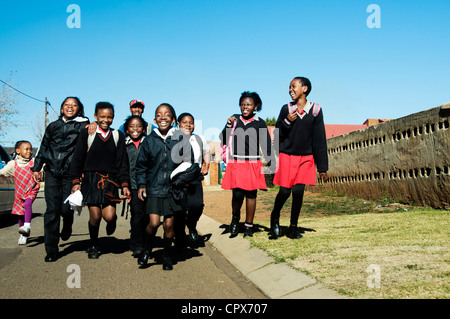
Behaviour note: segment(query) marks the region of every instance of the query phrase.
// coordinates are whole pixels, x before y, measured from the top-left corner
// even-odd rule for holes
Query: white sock
[[[24,223],[24,227],[27,228],[31,228],[31,223]]]

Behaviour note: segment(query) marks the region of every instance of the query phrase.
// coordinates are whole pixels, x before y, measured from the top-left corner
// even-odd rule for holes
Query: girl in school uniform
[[[123,133],[110,128],[114,118],[114,106],[107,102],[100,102],[96,104],[94,117],[97,121],[97,129],[93,139],[88,137],[88,128],[82,129],[76,146],[70,170],[73,185],[72,193],[81,190],[84,202],[89,206],[89,219],[88,226],[90,237],[90,247],[88,251],[88,258],[95,259],[99,258],[98,241],[99,228],[102,217],[107,222],[106,231],[107,235],[112,235],[116,227],[116,203],[120,201],[118,191],[120,187],[125,198],[129,198],[130,194],[129,187],[129,164],[125,146],[125,138]]]
[[[26,141],[18,141],[15,145],[15,159],[7,163],[7,164],[4,168],[0,169],[0,175],[9,176],[14,176],[15,184],[15,199],[11,213],[18,216],[19,230],[20,236],[18,242],[19,245],[24,245],[26,244],[31,231],[32,205],[37,196],[40,187],[40,183],[34,180],[31,168],[34,164],[34,159],[32,159],[32,146],[30,142]]]
[[[44,216],[44,241],[46,253],[45,262],[53,262],[57,260],[59,251],[58,246],[60,238],[65,241],[69,239],[72,233],[72,226],[74,218],[74,211],[70,209],[69,203],[65,203],[66,198],[71,194],[72,182],[69,171],[78,137],[82,128],[85,128],[89,123],[89,119],[84,116],[84,106],[78,97],[67,97],[61,104],[60,113],[60,117],[55,121],[51,123],[47,127],[32,169],[33,173],[33,177],[36,182],[40,182],[40,171],[44,168],[46,210]],[[62,220],[62,227],[60,232],[61,218]]]
[[[270,163],[274,159],[271,149],[271,139],[265,121],[256,114],[262,107],[262,102],[258,94],[254,92],[243,92],[239,100],[241,115],[235,115],[228,119],[227,123],[221,135],[222,144],[226,145],[229,140],[230,134],[232,134],[232,143],[226,170],[223,178],[222,187],[224,189],[232,190],[232,220],[230,226],[230,230],[231,236],[237,236],[240,217],[240,212],[244,199],[246,199],[246,213],[244,237],[253,235],[253,221],[255,213],[257,193],[258,189],[263,190],[267,190],[262,161],[262,156],[266,157],[267,162]]]
[[[305,185],[315,185],[316,173],[316,166],[321,179],[327,180],[328,161],[326,137],[322,110],[318,104],[308,101],[307,97],[311,90],[311,82],[305,77],[295,77],[290,84],[289,93],[293,101],[283,106],[277,119],[276,126],[280,131],[279,160],[273,183],[280,186],[271,215],[271,234],[276,238],[281,236],[279,221],[281,209],[292,192],[292,202],[290,222],[286,235],[290,238],[297,239],[302,237],[297,227],[298,220],[303,200]]]
[[[179,129],[189,141],[192,148],[192,157],[193,163],[197,163],[201,168],[200,172],[201,178],[187,186],[186,196],[181,214],[175,218],[176,243],[180,248],[184,247],[185,227],[187,226],[189,233],[189,238],[192,244],[195,245],[199,242],[199,237],[196,228],[197,223],[201,216],[204,208],[202,180],[204,176],[208,174],[210,163],[210,149],[204,137],[193,133],[195,129],[195,124],[193,115],[189,113],[183,113],[178,117]]]
[[[125,142],[129,161],[130,171],[130,183],[131,190],[130,208],[131,218],[130,223],[131,227],[130,240],[130,248],[133,252],[133,257],[137,257],[144,251],[145,235],[145,229],[148,223],[148,216],[145,210],[145,201],[141,201],[138,197],[138,187],[135,174],[137,158],[141,147],[146,135],[147,122],[140,115],[132,115],[125,120],[124,129],[126,133]]]
[[[147,200],[146,210],[149,215],[149,222],[146,228],[146,239],[144,251],[138,258],[138,265],[143,266],[147,264],[149,258],[153,247],[154,240],[162,216],[163,220],[164,238],[163,253],[163,270],[173,270],[173,265],[171,249],[174,238],[174,215],[181,211],[181,202],[174,199],[170,176],[173,171],[183,160],[175,158],[175,147],[180,140],[183,140],[182,133],[176,130],[172,125],[176,124],[176,114],[174,109],[170,104],[164,103],[156,108],[154,121],[158,127],[152,130],[150,134],[146,137],[141,147],[136,164],[136,181],[139,188],[138,192],[138,196],[141,201]]]

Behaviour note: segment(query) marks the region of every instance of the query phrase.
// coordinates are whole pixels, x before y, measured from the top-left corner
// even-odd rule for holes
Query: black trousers
[[[177,246],[184,245],[186,235],[185,230],[186,226],[190,229],[195,229],[198,221],[202,215],[204,206],[203,195],[203,188],[201,183],[196,184],[192,184],[187,187],[187,192],[186,197],[183,201],[182,210],[175,215],[174,223],[175,239],[175,243]]]
[[[129,204],[130,206],[130,212],[131,216],[130,221],[131,231],[129,244],[132,251],[143,250],[145,245],[146,227],[148,225],[149,217],[146,211],[146,201],[141,201],[138,197],[138,189],[131,189],[131,200]],[[126,203],[122,204],[125,205]]]
[[[57,253],[60,235],[60,219],[63,218],[63,222],[68,225],[73,225],[73,213],[68,202],[65,205],[64,202],[71,193],[72,181],[70,177],[56,177],[46,170],[45,175],[45,186],[44,190],[46,205],[46,211],[44,215],[44,239],[45,249],[47,253]]]

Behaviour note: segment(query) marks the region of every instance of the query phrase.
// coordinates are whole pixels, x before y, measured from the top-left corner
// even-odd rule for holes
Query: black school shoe
[[[275,238],[281,237],[282,236],[281,231],[280,225],[278,220],[271,220],[270,227],[270,234]]]
[[[99,257],[99,252],[97,247],[95,246],[91,246],[88,251],[88,258],[91,259],[98,259]]]
[[[254,226],[251,227],[245,226],[245,228],[244,232],[243,237],[253,237],[254,230]]]
[[[193,229],[189,229],[189,237],[191,241],[191,242],[195,244],[199,240],[199,236],[197,231],[194,227]]]
[[[232,218],[232,221],[229,227],[229,230],[231,234],[231,236],[237,236],[239,229],[239,219],[235,218]]]
[[[298,227],[294,226],[289,226],[289,227],[286,232],[286,236],[289,238],[294,239],[299,239],[303,237],[300,233],[298,229]]]
[[[147,265],[149,257],[150,257],[150,252],[147,250],[146,250],[142,252],[138,258],[138,265],[143,266]]]
[[[58,258],[58,254],[56,253],[48,253],[45,257],[45,262],[55,262]]]
[[[171,257],[167,256],[164,256],[163,263],[163,270],[172,270],[173,268],[172,260]]]

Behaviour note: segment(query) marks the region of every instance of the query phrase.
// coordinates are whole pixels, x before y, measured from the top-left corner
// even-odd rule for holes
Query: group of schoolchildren
[[[182,113],[177,119],[175,109],[168,103],[161,104],[155,109],[154,123],[151,127],[143,118],[144,102],[135,99],[130,102],[131,115],[118,130],[111,128],[114,117],[114,106],[108,102],[100,102],[95,105],[94,122],[85,117],[83,103],[76,97],[67,97],[61,105],[61,116],[47,127],[37,155],[32,159],[31,142],[21,140],[15,144],[15,159],[0,170],[0,174],[14,176],[16,184],[15,200],[12,213],[19,216],[19,244],[26,244],[31,227],[32,204],[39,190],[42,168],[44,172],[46,209],[44,221],[45,262],[57,261],[59,239],[68,240],[72,232],[74,213],[67,201],[68,197],[81,193],[83,203],[89,208],[88,228],[90,239],[88,254],[89,259],[99,259],[99,229],[102,218],[106,223],[106,233],[111,236],[116,228],[116,205],[124,200],[130,208],[130,247],[140,266],[145,266],[151,256],[157,230],[162,223],[163,229],[163,270],[173,270],[172,245],[183,250],[186,244],[186,225],[189,231],[188,238],[195,244],[201,239],[195,228],[204,208],[202,181],[209,169],[210,161],[209,147],[203,136],[194,134],[194,117],[189,113]],[[256,209],[257,190],[267,190],[263,161],[276,169],[273,183],[280,186],[271,215],[270,233],[275,239],[283,235],[279,222],[281,209],[292,192],[292,202],[290,224],[286,232],[287,237],[297,239],[302,237],[297,226],[305,185],[315,185],[316,168],[321,179],[327,180],[328,161],[325,131],[322,110],[318,104],[306,100],[312,85],[306,77],[296,77],[290,82],[289,93],[293,101],[282,106],[276,125],[279,136],[279,144],[273,146],[266,122],[255,114],[262,109],[262,101],[256,92],[243,92],[239,100],[240,114],[234,114],[228,119],[220,137],[226,153],[227,164],[221,187],[232,191],[232,214],[229,229],[232,237],[238,235],[241,209],[245,198],[246,210],[244,237],[254,235],[253,221]]]

